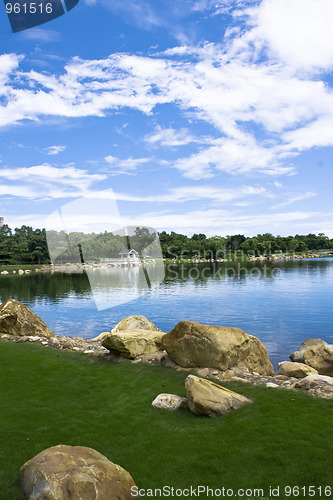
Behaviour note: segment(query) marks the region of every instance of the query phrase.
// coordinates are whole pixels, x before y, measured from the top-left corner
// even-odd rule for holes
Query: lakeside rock
[[[140,356],[150,355],[157,352],[161,349],[161,343],[162,337],[166,334],[159,329],[148,319],[144,316],[140,315],[134,315],[125,318],[118,323],[109,333],[104,332],[97,337],[102,343],[103,347],[108,349],[113,353],[117,353],[127,358],[133,359]]]
[[[158,328],[149,319],[142,315],[133,315],[125,318],[120,321],[111,331],[111,333],[126,332],[134,330],[154,331],[157,332],[164,333]]]
[[[19,336],[35,336],[47,338],[53,337],[54,333],[49,329],[44,321],[35,313],[22,303],[13,299],[9,299],[0,305],[0,332],[4,334]]]
[[[314,338],[310,338],[302,342],[302,343],[298,350],[293,352],[289,357],[290,357],[291,361],[296,362],[305,363],[304,355],[306,351],[310,348],[314,348],[326,345],[328,345],[326,342],[321,339]]]
[[[125,469],[111,462],[104,456],[92,448],[77,446],[58,445],[44,450],[22,466],[20,472],[20,479],[22,490],[27,500],[90,500],[94,499],[105,500],[129,500],[135,498],[131,493],[131,489],[135,484],[132,477]]]
[[[267,350],[257,337],[249,335],[239,328],[208,325],[203,325],[195,322],[187,321],[180,321],[172,331],[164,335],[162,339],[162,346],[167,352],[172,360],[182,367],[203,367],[216,368],[222,370],[227,370],[231,368],[236,367],[246,372],[255,372],[264,375],[274,375],[274,370],[268,356]]]
[[[308,390],[319,387],[327,390],[328,388],[333,394],[333,377],[321,375],[317,375],[313,374],[315,375],[309,375],[301,380],[296,382],[293,386],[297,388],[302,388],[306,390]],[[330,386],[329,388],[326,386]]]
[[[333,345],[327,343],[321,339],[308,339],[303,342],[298,350],[294,352],[289,356],[292,361],[300,361],[313,368],[320,374],[325,375],[333,375]]]
[[[289,377],[299,378],[303,378],[309,375],[314,374],[318,374],[317,370],[303,363],[287,361],[285,361],[278,364],[279,374],[281,375],[285,375]]]
[[[111,333],[103,338],[102,342],[102,346],[108,349],[113,353],[118,353],[127,358],[133,359],[139,356],[155,353],[160,350],[162,338],[164,334],[157,331],[143,330],[133,330],[129,331]]]
[[[252,402],[249,398],[229,390],[215,383],[205,379],[197,377],[193,375],[190,375],[186,378],[185,383],[186,394],[188,405],[190,410],[197,415],[206,415],[212,417],[217,417],[225,414],[234,409],[237,409],[244,405]]]

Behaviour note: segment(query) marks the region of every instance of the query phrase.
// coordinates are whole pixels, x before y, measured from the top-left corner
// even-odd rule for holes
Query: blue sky
[[[276,235],[324,233],[333,238],[332,168],[333,164],[333,32],[331,27],[333,4],[331,0],[187,0],[80,0],[78,6],[65,15],[40,27],[12,34],[3,5],[0,18],[0,214],[12,228],[23,224],[50,228],[49,214],[76,199],[83,199],[86,213],[73,212],[66,220],[67,229],[92,230],[94,220],[106,225],[112,220],[111,198],[115,199],[124,225],[146,225],[157,229],[191,234],[201,232],[211,236],[241,233],[248,236],[269,231]],[[93,202],[97,197],[106,201],[99,214]],[[87,213],[93,215],[87,224]]]

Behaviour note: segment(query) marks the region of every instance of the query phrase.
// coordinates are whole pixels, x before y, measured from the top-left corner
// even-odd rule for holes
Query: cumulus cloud
[[[263,0],[257,7],[248,11],[252,22],[256,29],[253,34],[265,45],[272,54],[291,67],[308,71],[319,70],[329,70],[333,68],[333,53],[331,49],[333,42],[332,20],[333,16],[333,4],[331,0]]]
[[[333,6],[331,0],[262,0],[249,9],[249,3],[230,1],[215,2],[215,7],[238,6],[237,14],[247,23],[244,31],[230,30],[221,44],[208,43],[198,46],[184,45],[150,55],[114,54],[104,59],[88,60],[75,58],[68,62],[60,74],[49,74],[36,71],[18,71],[22,57],[12,54],[0,56],[0,127],[28,120],[40,121],[49,116],[71,118],[93,116],[105,116],[120,109],[129,108],[148,116],[155,114],[161,105],[171,105],[184,118],[188,120],[188,126],[178,129],[157,127],[153,134],[144,137],[149,146],[175,147],[197,142],[201,149],[187,157],[179,158],[172,164],[185,176],[197,180],[214,176],[217,171],[240,174],[256,171],[262,174],[276,175],[292,173],[291,159],[306,149],[333,145],[331,131],[333,127],[333,92],[327,81],[312,75],[311,71],[328,71],[333,67],[331,17]],[[139,166],[148,162],[148,158],[120,160],[110,156],[105,159],[112,167],[111,173],[133,173]],[[215,129],[215,140],[197,139],[192,131],[190,117],[204,122]],[[200,10],[213,9],[212,1],[199,1],[186,7]],[[137,9],[154,11],[152,3],[138,2]],[[114,0],[109,5],[121,10],[123,3]]]
[[[289,174],[294,171],[294,167],[282,165],[278,160],[282,153],[280,153],[272,148],[264,148],[259,145],[249,136],[246,141],[241,141],[230,139],[224,139],[215,141],[215,145],[202,150],[198,153],[194,154],[190,157],[181,159],[175,164],[176,168],[183,172],[184,176],[194,179],[208,178],[214,176],[215,171],[223,171],[232,174],[248,173],[252,171],[272,175]]]

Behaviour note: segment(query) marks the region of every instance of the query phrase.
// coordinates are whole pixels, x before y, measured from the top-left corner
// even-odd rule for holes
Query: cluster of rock
[[[310,253],[296,254],[295,252],[289,255],[287,254],[274,254],[257,256],[252,256],[248,259],[252,262],[254,261],[273,260],[273,261],[280,260],[287,260],[304,259],[317,258],[326,257],[332,255],[332,252],[328,252],[324,254],[320,253]]]
[[[23,270],[21,269],[16,270],[18,271],[14,270],[9,271],[5,270],[1,271],[0,274],[3,275],[16,274],[20,275],[29,274],[33,272],[33,270],[31,269],[27,269]],[[35,268],[34,272],[44,272],[49,271],[49,268],[47,267],[43,267],[41,268]]]
[[[77,446],[58,445],[44,450],[24,464],[20,471],[20,481],[22,490],[26,498],[32,500],[90,500],[94,499],[105,500],[128,500],[136,498],[134,480],[126,470],[110,461],[104,456],[92,448]]]
[[[170,333],[164,333],[160,330],[150,321],[142,316],[131,316],[121,321],[111,332],[104,332],[97,338],[101,340],[102,345],[114,353],[116,352],[128,358],[135,359],[153,354],[162,357],[167,354],[171,360],[179,366],[184,368],[201,367],[210,367],[225,370],[235,367],[248,372],[255,371],[261,374],[273,375],[274,371],[265,347],[256,337],[249,335],[239,328],[212,326],[189,321],[180,321]]]
[[[104,332],[93,339],[83,339],[79,337],[57,336],[48,328],[44,321],[27,307],[14,299],[10,299],[0,305],[0,337],[18,342],[35,342],[48,346],[82,352],[87,354],[109,358],[118,361],[129,359],[135,363],[144,362],[152,364],[165,364],[180,370],[196,371],[197,375],[204,377],[213,377],[218,380],[235,380],[266,385],[270,387],[303,388],[313,395],[328,398],[333,398],[333,347],[320,339],[309,339],[300,346],[299,350],[291,354],[290,359],[279,364],[279,374],[275,375],[265,347],[255,336],[249,335],[239,328],[204,325],[188,321],[180,321],[170,333],[164,333],[148,319],[143,316],[131,316],[124,319],[109,332]]]
[[[244,405],[252,402],[249,398],[225,388],[209,380],[198,377],[194,375],[189,375],[185,381],[186,398],[181,397],[173,394],[159,394],[152,403],[152,407],[169,410],[176,410],[185,405],[195,414],[200,416],[203,415],[211,417],[217,417],[225,414],[234,409],[237,409]]]

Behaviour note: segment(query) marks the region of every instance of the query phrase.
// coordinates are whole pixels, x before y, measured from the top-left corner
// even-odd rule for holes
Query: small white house
[[[125,259],[129,262],[138,262],[138,253],[136,250],[132,249],[126,249],[128,250],[123,250],[118,254],[123,258],[121,259]]]

